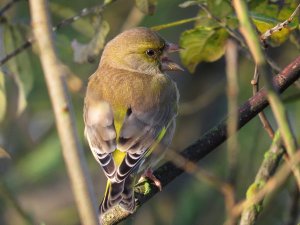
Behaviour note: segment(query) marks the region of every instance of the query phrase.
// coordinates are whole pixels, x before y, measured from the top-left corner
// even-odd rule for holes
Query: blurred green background
[[[28,49],[0,68],[5,74],[0,76],[5,79],[6,104],[3,100],[0,106],[7,111],[0,125],[0,146],[9,153],[10,159],[4,158],[0,159],[1,184],[0,195],[0,225],[21,225],[33,220],[34,224],[73,225],[80,223],[61,152],[59,141],[55,127],[53,114],[38,56],[35,47]],[[195,110],[182,110],[177,119],[177,129],[171,148],[180,151],[195,141],[206,131],[218,123],[227,113],[225,61],[224,57],[212,63],[200,63],[193,74],[187,72],[170,74],[177,84],[180,92],[180,105],[194,105]],[[223,224],[225,217],[224,198],[220,193],[205,182],[201,181],[190,175],[184,174],[177,178],[160,193],[140,208],[137,213],[120,224],[167,225],[206,225]],[[91,63],[74,63],[71,42],[75,39],[82,43],[89,42],[93,33],[94,16],[87,16],[70,25],[62,27],[55,34],[55,42],[61,61],[70,68],[69,86],[77,122],[77,128],[83,145],[98,202],[100,203],[105,187],[106,180],[89,149],[83,135],[83,126],[82,111],[85,86],[90,75],[96,70],[100,55]],[[180,0],[159,0],[156,11],[152,16],[142,14],[136,9],[132,0],[118,0],[104,9],[103,18],[110,24],[110,31],[106,40],[110,39],[119,33],[124,26],[143,26],[150,27],[197,16],[199,7],[179,8]],[[258,118],[253,118],[238,134],[239,143],[237,185],[237,199],[244,199],[247,188],[253,181],[264,155],[271,143]],[[27,1],[20,0],[8,11],[4,14],[5,19],[0,24],[0,37],[5,39],[5,50],[0,53],[1,58],[14,49],[30,36],[30,19]],[[288,183],[266,199],[263,212],[257,224],[271,225],[282,224],[287,220],[292,198],[293,182],[291,178]],[[75,14],[84,8],[100,4],[97,0],[80,1],[60,0],[51,0],[50,5],[53,25],[57,24],[63,19]],[[239,104],[252,97],[252,88],[250,84],[254,69],[253,62],[241,51],[239,57]],[[226,180],[228,175],[226,144],[224,144],[200,162],[199,166]],[[298,55],[300,51],[288,41],[279,47],[267,49],[270,56],[283,68]],[[290,120],[298,140],[300,142],[300,98],[284,103],[289,112]],[[178,43],[181,33],[195,26],[193,22],[158,31],[168,41]],[[292,86],[283,94],[284,98],[300,92],[296,87]],[[277,127],[269,108],[265,111],[273,126]],[[173,55],[174,59],[180,64],[180,56]],[[9,1],[0,0],[0,8]]]

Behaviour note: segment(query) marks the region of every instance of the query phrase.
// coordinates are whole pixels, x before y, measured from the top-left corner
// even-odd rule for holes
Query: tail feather
[[[135,208],[135,201],[134,196],[133,185],[134,179],[131,177],[133,176],[128,176],[125,181],[123,193],[122,191],[122,199],[120,203],[120,206],[130,212],[133,212]]]
[[[134,210],[135,206],[134,195],[132,185],[132,177],[131,179],[129,175],[126,179],[119,183],[113,182],[108,181],[106,190],[103,201],[102,202],[99,207],[100,213],[103,214],[116,205],[120,204],[121,207],[130,212]]]

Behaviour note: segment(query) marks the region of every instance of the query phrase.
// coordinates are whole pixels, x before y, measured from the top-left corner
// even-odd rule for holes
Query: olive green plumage
[[[103,200],[100,206],[100,212],[104,213],[116,204],[120,204],[125,210],[133,211],[135,206],[133,191],[133,185],[145,170],[154,166],[154,162],[158,160],[171,141],[175,128],[175,119],[177,112],[177,106],[179,97],[176,85],[165,73],[166,70],[177,70],[181,68],[167,58],[167,53],[178,50],[176,45],[168,43],[156,33],[146,28],[135,28],[122,33],[109,42],[104,49],[98,69],[90,78],[86,94],[84,111],[85,133],[94,156],[101,166],[108,179],[107,189]]]

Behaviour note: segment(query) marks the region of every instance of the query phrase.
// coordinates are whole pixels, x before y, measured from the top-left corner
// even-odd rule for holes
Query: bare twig
[[[182,151],[181,155],[187,160],[194,162],[198,161],[203,158],[221,144],[228,138],[227,131],[227,126],[226,119],[210,130],[194,143]],[[267,93],[265,89],[261,89],[256,95],[252,97],[241,106],[238,111],[239,112],[238,121],[238,130],[246,124],[268,105],[267,97]],[[278,75],[273,80],[274,87],[280,92],[282,92],[300,77],[300,57],[298,57]],[[185,171],[179,168],[171,162],[167,162],[154,172],[155,176],[160,180],[163,187],[170,183],[172,181]],[[105,220],[105,225],[116,224],[132,215],[121,210],[120,207],[115,207],[111,212],[107,213]],[[154,185],[150,184],[150,191],[146,194],[138,196],[138,206],[136,210],[156,194],[160,190]]]
[[[260,36],[260,38],[264,45],[266,45],[266,40],[274,33],[280,31],[284,28],[288,26],[289,23],[291,23],[295,16],[298,12],[300,8],[300,4],[299,4],[294,11],[290,17],[286,20],[280,23],[279,23],[274,27],[270,29],[269,29],[264,33]]]
[[[92,189],[91,180],[87,171],[86,163],[83,154],[83,149],[78,139],[78,135],[76,130],[74,118],[69,97],[66,89],[66,85],[60,63],[57,57],[52,37],[52,33],[48,7],[46,0],[30,0],[30,9],[34,36],[37,37],[37,44],[39,48],[41,61],[50,97],[54,111],[56,123],[62,146],[62,151],[72,185],[72,187],[79,212],[82,224],[91,225],[97,225],[98,223],[95,198]]]
[[[239,145],[238,140],[236,134],[235,136],[232,134],[236,133],[238,125],[238,91],[239,93],[238,82],[237,68],[238,58],[238,51],[237,46],[235,42],[231,40],[227,41],[225,57],[226,59],[227,90],[228,108],[228,115],[229,115],[227,123],[228,123],[227,132],[229,136],[233,136],[227,141],[228,163],[229,172],[228,175],[228,180],[234,190],[236,186],[237,173],[238,169],[238,160],[237,162]],[[227,211],[227,221],[226,225],[231,225],[236,224],[236,219],[230,214],[232,206]],[[235,201],[234,197],[232,201]]]
[[[231,184],[223,181],[213,174],[205,170],[200,168],[196,163],[192,161],[187,159],[175,151],[171,149],[169,149],[166,154],[166,159],[173,163],[176,167],[181,169],[187,173],[189,173],[200,181],[204,181],[219,191],[224,195],[225,200],[226,212],[230,212],[235,202],[234,190]]]
[[[199,4],[199,7],[203,10],[205,11],[208,16],[208,17],[213,19],[222,27],[227,30],[228,33],[234,38],[238,41],[243,48],[246,48],[245,42],[244,41],[237,32],[236,32],[229,27],[228,26],[227,24],[217,17],[213,15],[207,7],[207,6],[203,4]]]
[[[258,115],[261,122],[263,126],[263,127],[266,131],[270,138],[273,139],[274,137],[274,133],[273,129],[266,116],[264,112],[263,111],[258,114]],[[259,88],[259,75],[258,70],[256,65],[255,68],[253,79],[251,80],[252,88],[253,95],[254,95],[258,92]]]
[[[16,56],[23,51],[30,47],[31,47],[32,43],[32,39],[29,39],[27,40],[19,47],[5,56],[5,57],[0,60],[0,66],[4,65],[4,64],[12,58]]]
[[[194,17],[186,19],[176,21],[169,23],[156,26],[151,27],[151,29],[157,31],[180,25],[187,23],[189,23],[197,20],[201,18],[199,17]]]
[[[105,3],[105,0],[103,4],[92,6],[94,7],[86,8],[82,9],[78,14],[71,17],[65,19],[61,21],[55,26],[52,28],[54,32],[65,26],[69,25],[74,22],[83,17],[87,16],[91,14],[101,13],[107,6],[115,2],[117,0],[112,0]]]
[[[230,116],[228,119],[228,125],[227,132],[229,136],[233,136],[231,135],[237,132],[236,131],[238,126],[238,94],[239,90],[238,89],[237,66],[237,45],[231,40],[227,42],[226,55],[225,53],[226,61],[227,86],[228,109],[228,113]],[[237,166],[237,160],[238,142],[237,137],[233,137],[228,140],[227,146],[228,152],[229,170],[229,180],[232,185],[235,186],[235,181],[236,177],[235,177]]]
[[[3,16],[4,13],[8,10],[16,3],[21,0],[12,0],[8,2],[0,9],[0,17]]]

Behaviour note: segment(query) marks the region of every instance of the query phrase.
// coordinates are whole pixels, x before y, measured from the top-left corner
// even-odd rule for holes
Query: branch
[[[98,225],[97,219],[94,198],[91,182],[91,179],[87,171],[87,167],[83,153],[83,149],[78,139],[78,135],[76,129],[74,117],[64,78],[64,71],[57,57],[56,51],[53,42],[52,32],[48,7],[46,0],[29,0],[32,23],[33,34],[36,38],[37,44],[39,48],[39,52],[47,86],[55,116],[56,124],[62,147],[62,151],[72,186],[73,191],[79,212],[82,224],[87,225]]]
[[[255,180],[249,187],[247,191],[247,197],[246,195],[247,200],[252,198],[258,191],[262,189],[270,178],[274,173],[278,166],[284,152],[281,146],[281,139],[278,131],[274,137],[273,142],[270,148],[264,156],[264,159],[262,163],[256,176]],[[254,204],[247,208],[245,208],[241,216],[240,225],[249,225],[254,224],[258,216],[261,212],[263,201],[263,197],[258,203]]]
[[[225,57],[226,61],[227,90],[228,114],[231,115],[228,119],[227,124],[228,122],[227,130],[228,136],[232,136],[236,132],[238,123],[238,95],[239,91],[238,78],[238,74],[237,70],[238,66],[238,50],[237,45],[233,40],[229,40],[226,45]],[[234,136],[227,141],[227,150],[228,172],[228,181],[231,185],[233,190],[236,189],[238,169],[238,162],[239,142],[237,136]],[[227,214],[227,221],[224,225],[232,225],[236,224],[236,218],[231,215],[231,208],[226,208]],[[233,201],[235,204],[235,198]]]
[[[55,26],[51,29],[53,29],[53,31],[57,31],[59,29],[64,26],[71,25],[69,24],[73,23],[79,19],[83,17],[88,16],[88,15],[102,12],[107,6],[116,1],[117,0],[112,0],[108,1],[103,1],[105,2],[99,5],[96,5],[89,8],[85,8],[81,10],[78,14],[71,17],[65,19],[61,21]]]
[[[218,147],[220,145],[228,138],[227,131],[227,119],[225,119],[205,134],[197,141],[182,151],[181,155],[189,161],[196,162],[203,158]],[[246,124],[265,108],[268,106],[267,93],[266,89],[263,88],[241,106],[238,111],[238,130]],[[277,91],[281,93],[286,89],[300,77],[300,57],[298,57],[280,73],[280,74],[273,78],[273,84]],[[186,170],[178,168],[171,162],[167,162],[156,170],[154,174],[160,180],[163,187],[168,184],[185,171]],[[103,225],[107,225],[116,224],[132,215],[123,211],[118,207],[114,207],[112,211],[108,212],[103,219]],[[159,190],[155,186],[150,184],[150,190],[146,195],[137,195],[137,209],[154,196]]]
[[[266,183],[261,186],[257,184],[252,187],[251,188],[252,195],[244,200],[241,201],[235,205],[232,209],[233,216],[234,215],[238,217],[241,214],[243,210],[254,206],[264,199],[264,197],[268,194],[273,193],[281,187],[282,187],[284,183],[286,183],[291,173],[292,171],[293,173],[291,166],[288,161],[284,161],[286,162],[282,164],[278,170]],[[293,156],[295,164],[300,162],[300,149],[298,149]],[[261,211],[261,207],[255,210]],[[246,223],[245,225],[254,224],[252,223]],[[257,221],[252,221],[255,222]]]
[[[92,7],[82,9],[78,14],[71,17],[65,19],[60,22],[55,26],[51,27],[54,32],[63,27],[71,24],[81,18],[89,15],[94,13],[98,13],[103,11],[105,7],[106,7],[117,0],[112,0],[107,3],[104,3],[100,5],[96,5]],[[9,60],[28,48],[31,47],[34,41],[33,39],[28,39],[19,47],[13,51],[9,53],[3,58],[0,61],[0,66],[4,65]],[[14,0],[11,2],[15,2],[20,0]]]
[[[0,61],[0,66],[4,65],[4,64],[12,58],[16,56],[23,51],[32,46],[32,41],[33,40],[29,39],[25,41],[21,46],[9,53],[3,58]]]
[[[0,10],[0,17],[2,17],[5,12],[10,9],[13,5],[19,1],[21,0],[12,0],[10,1],[3,6]]]
[[[273,129],[264,112],[263,111],[258,114],[258,115],[261,122],[263,126],[263,127],[271,139],[275,138],[274,137],[274,133]],[[259,75],[257,66],[255,66],[255,69],[253,79],[251,80],[252,90],[253,95],[254,95],[258,92],[259,88]]]
[[[288,26],[289,23],[291,23],[295,16],[298,12],[300,8],[300,4],[298,4],[298,5],[290,17],[286,20],[280,23],[279,23],[274,27],[270,29],[269,29],[259,37],[263,43],[265,47],[267,44],[266,42],[269,37],[274,33],[280,31],[284,28]]]

